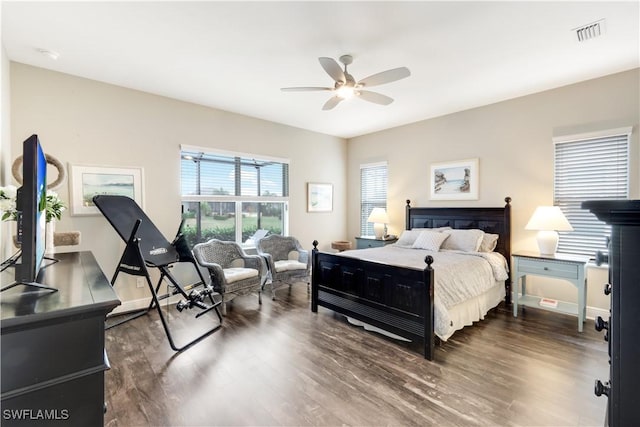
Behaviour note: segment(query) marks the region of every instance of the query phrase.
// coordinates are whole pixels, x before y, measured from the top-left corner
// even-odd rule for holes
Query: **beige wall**
[[[290,234],[298,237],[304,247],[310,249],[313,239],[320,240],[322,249],[329,249],[331,240],[344,239],[346,232],[346,140],[153,95],[16,63],[11,63],[11,142],[14,154],[21,152],[21,142],[32,133],[37,133],[46,152],[56,157],[66,164],[144,167],[145,211],[167,238],[172,240],[180,221],[180,175],[179,146],[184,144],[272,156],[290,159]],[[111,277],[122,249],[122,244],[115,232],[102,216],[72,216],[66,211],[56,230],[80,230],[83,244],[66,250],[92,250],[107,276]],[[306,213],[306,185],[308,181],[334,183],[334,209],[332,213]],[[69,201],[69,191],[67,183],[58,191],[64,201]],[[127,299],[136,297],[139,293],[128,295],[122,290],[121,297]],[[129,289],[127,285],[117,289]]]
[[[0,186],[4,186],[10,183],[11,152],[10,131],[10,110],[9,106],[10,98],[10,64],[4,46],[0,44]],[[0,222],[0,242],[4,242],[10,234],[11,224],[7,222]],[[13,249],[6,245],[2,245],[0,252],[0,259],[5,260],[11,255]],[[0,16],[2,9],[0,6]]]
[[[535,232],[525,231],[524,227],[536,206],[553,203],[553,136],[633,125],[631,163],[631,196],[637,199],[640,193],[638,136],[639,110],[639,69],[630,71],[432,119],[351,139],[348,145],[348,197],[349,205],[348,234],[355,237],[359,232],[359,164],[387,159],[389,166],[389,188],[388,207],[391,223],[389,227],[391,233],[398,234],[404,227],[404,208],[406,199],[410,199],[413,206],[502,206],[504,197],[511,196],[513,200],[512,250],[536,250]],[[480,171],[479,201],[429,201],[429,168],[431,163],[458,160],[479,157]],[[577,296],[572,286],[531,279],[530,291],[551,297],[576,302]],[[607,279],[606,270],[589,271],[591,281],[587,305],[608,309],[608,300],[602,295],[601,286]]]
[[[359,164],[384,160],[389,161],[389,196],[390,232],[398,234],[404,228],[404,199],[411,199],[414,206],[501,206],[506,195],[513,197],[513,250],[536,250],[535,233],[523,229],[536,205],[552,203],[553,169],[552,136],[633,125],[631,179],[632,198],[638,198],[640,191],[638,136],[640,77],[638,69],[351,139],[346,143],[341,139],[28,66],[11,62],[11,70],[3,70],[3,93],[6,88],[4,76],[11,72],[11,116],[6,113],[6,100],[3,94],[3,119],[11,118],[11,147],[7,146],[5,125],[2,131],[3,163],[7,147],[19,153],[21,141],[33,132],[39,133],[46,151],[67,164],[141,166],[145,173],[145,210],[167,237],[172,238],[180,218],[178,145],[187,144],[287,158],[291,159],[290,234],[298,236],[307,249],[313,239],[319,239],[322,249],[328,249],[332,240],[356,237],[359,232]],[[480,159],[480,200],[454,202],[430,201],[428,195],[428,172],[430,163],[475,157]],[[102,217],[73,217],[67,211],[57,230],[81,230],[83,245],[66,250],[92,250],[108,277],[113,271],[123,245]],[[331,214],[306,213],[306,183],[310,181],[334,183],[334,210]],[[535,279],[529,287],[532,292],[567,301],[575,301],[575,291],[563,282]],[[601,285],[607,281],[606,269],[589,270],[588,306],[607,311],[609,301],[601,294]],[[122,291],[124,300],[138,298],[140,294],[127,282]],[[57,191],[68,201],[68,185]]]

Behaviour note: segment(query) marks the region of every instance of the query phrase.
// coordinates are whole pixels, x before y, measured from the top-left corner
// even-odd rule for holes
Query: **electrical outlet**
[[[145,284],[145,279],[142,277],[138,277],[136,280],[136,287],[139,288],[143,288]]]

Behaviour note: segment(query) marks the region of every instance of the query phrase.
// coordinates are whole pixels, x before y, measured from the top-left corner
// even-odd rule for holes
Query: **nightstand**
[[[397,238],[386,240],[377,239],[372,236],[361,236],[356,238],[356,249],[363,249],[367,248],[380,247],[397,242]]]
[[[590,258],[586,256],[564,254],[544,255],[534,252],[521,252],[513,254],[514,272],[513,311],[514,317],[517,317],[518,305],[535,307],[578,316],[578,331],[582,332],[586,314],[586,294],[587,290],[586,277],[586,266]],[[572,283],[578,289],[578,305],[558,301],[556,308],[540,305],[541,297],[526,295],[526,275],[544,276],[567,280]]]

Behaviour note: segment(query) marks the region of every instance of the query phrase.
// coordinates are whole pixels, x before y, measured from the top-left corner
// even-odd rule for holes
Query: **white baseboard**
[[[587,319],[594,319],[598,317],[599,316],[603,318],[605,320],[607,320],[610,315],[610,314],[609,310],[604,309],[596,307],[593,307],[587,306],[587,311],[586,315]]]

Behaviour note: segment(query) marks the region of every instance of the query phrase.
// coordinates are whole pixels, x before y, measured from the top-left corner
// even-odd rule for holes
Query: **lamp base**
[[[537,235],[537,241],[539,249],[540,254],[547,255],[555,255],[558,245],[558,233],[555,231],[539,231]]]
[[[386,227],[384,223],[374,223],[374,232],[376,239],[381,240],[385,234]]]

